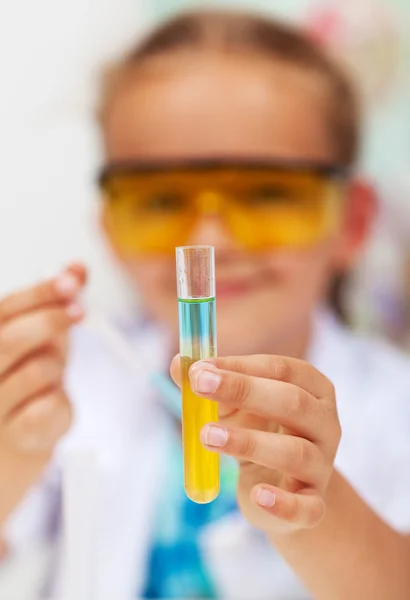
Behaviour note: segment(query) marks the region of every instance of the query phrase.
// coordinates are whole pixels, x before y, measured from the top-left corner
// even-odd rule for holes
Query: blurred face
[[[325,123],[326,95],[323,82],[314,76],[280,63],[275,66],[262,60],[204,55],[185,55],[150,62],[120,92],[113,103],[106,124],[105,137],[108,162],[174,159],[185,160],[207,158],[227,159],[252,157],[327,162],[335,162],[335,151]],[[352,253],[352,237],[346,229],[351,219],[346,218],[339,232],[307,249],[254,252],[244,250],[224,227],[219,218],[211,215],[201,218],[192,232],[188,244],[213,244],[216,250],[218,338],[220,354],[246,354],[263,352],[302,355],[308,341],[311,318],[315,309],[325,296],[328,283],[336,267],[350,260]],[[129,258],[118,254],[151,317],[177,331],[177,306],[174,256],[141,255]]]

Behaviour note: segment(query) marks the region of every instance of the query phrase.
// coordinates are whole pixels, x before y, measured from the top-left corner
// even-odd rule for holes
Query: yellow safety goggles
[[[262,251],[278,248],[297,248],[312,245],[332,234],[339,221],[342,191],[348,174],[342,166],[295,164],[272,162],[236,162],[209,162],[199,161],[182,164],[161,163],[157,164],[114,164],[103,169],[99,181],[104,201],[103,207],[106,224],[113,241],[125,254],[148,253],[173,253],[175,247],[189,243],[191,233],[200,219],[217,217],[239,246],[254,251]]]

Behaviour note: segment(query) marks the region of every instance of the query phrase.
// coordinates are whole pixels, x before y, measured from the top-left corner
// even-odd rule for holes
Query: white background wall
[[[99,141],[93,118],[96,84],[99,72],[106,61],[122,52],[137,35],[142,25],[141,1],[135,0],[14,0],[10,2],[3,0],[0,25],[0,295],[41,275],[59,268],[72,258],[83,259],[91,268],[91,295],[99,297],[104,305],[113,307],[122,302],[122,281],[115,273],[97,231],[95,216],[96,199],[94,175],[99,162]]]

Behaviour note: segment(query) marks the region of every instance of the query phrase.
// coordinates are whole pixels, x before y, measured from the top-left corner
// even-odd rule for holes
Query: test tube
[[[191,366],[196,361],[213,357],[217,355],[215,289],[215,269],[214,248],[210,246],[186,246],[176,248],[177,280],[179,315],[180,348],[182,387],[182,422],[185,490],[188,497],[194,502],[204,504],[212,501],[218,496],[220,483],[219,455],[204,448],[200,440],[200,431],[205,424],[218,421],[218,410],[216,402],[196,396],[192,391],[188,374]]]

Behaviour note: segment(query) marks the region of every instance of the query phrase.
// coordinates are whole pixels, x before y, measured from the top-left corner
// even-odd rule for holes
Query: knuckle
[[[332,402],[335,403],[336,403],[336,392],[335,385],[329,379],[328,382],[328,386],[327,395]]]
[[[308,396],[306,392],[302,389],[296,386],[293,391],[293,397],[290,403],[292,407],[292,412],[300,416],[304,416],[308,411],[309,402],[308,401]]]
[[[39,332],[41,332],[41,337],[44,339],[48,339],[54,336],[56,332],[55,321],[55,317],[52,311],[48,312],[43,312],[38,315],[36,323],[36,328],[37,326]]]
[[[29,388],[33,388],[55,384],[59,381],[61,374],[61,369],[56,361],[49,357],[32,361],[27,367],[23,373],[23,381],[25,386]]]
[[[249,396],[250,389],[250,385],[247,377],[242,375],[237,375],[233,380],[231,392],[231,399],[235,406],[242,406],[247,400]]]
[[[288,363],[281,357],[269,357],[270,365],[269,369],[274,379],[280,381],[287,381],[290,376],[290,367]]]
[[[287,521],[291,523],[295,523],[298,519],[299,513],[299,499],[297,495],[293,494],[288,500],[284,508],[284,517]]]
[[[325,503],[319,498],[311,505],[309,519],[310,523],[310,527],[316,527],[322,520],[324,516],[325,512]]]
[[[232,360],[231,369],[233,371],[239,373],[241,372],[241,363],[238,357],[234,357]]]
[[[293,461],[300,469],[304,469],[312,464],[314,451],[313,453],[314,446],[309,442],[299,437],[295,444]]]
[[[53,309],[55,310],[44,311],[36,315],[36,320],[32,324],[32,337],[39,336],[43,340],[53,340],[58,338],[58,336],[61,332],[61,309]]]
[[[250,459],[255,456],[256,447],[256,443],[255,436],[249,431],[244,431],[242,435],[243,435],[240,445],[241,446],[240,451],[241,456]]]
[[[38,317],[38,321],[36,322],[36,326],[38,333],[38,337],[43,341],[49,343],[57,344],[62,332],[63,326],[63,322],[61,314],[61,309],[55,310],[57,309],[41,313]]]
[[[342,436],[342,429],[335,405],[328,405],[322,404],[322,408],[320,416],[324,425],[321,431],[321,436],[324,442],[326,440],[331,443],[332,446],[338,446]]]

